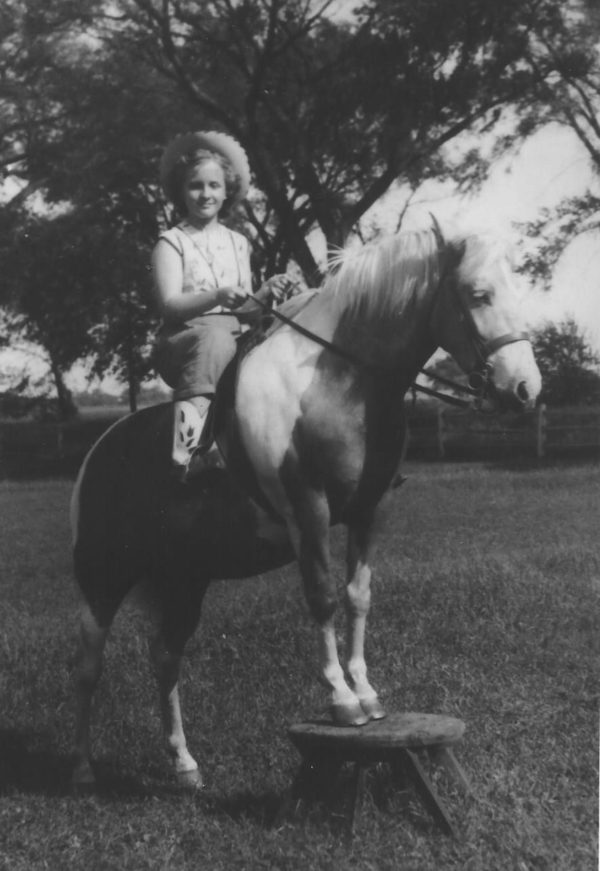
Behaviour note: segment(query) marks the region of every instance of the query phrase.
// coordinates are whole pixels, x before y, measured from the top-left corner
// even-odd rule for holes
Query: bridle
[[[481,336],[471,310],[462,295],[456,282],[449,281],[451,292],[476,360],[476,365],[468,376],[468,385],[463,385],[438,375],[430,370],[420,369],[421,373],[459,392],[465,393],[473,397],[474,403],[456,398],[417,384],[413,384],[413,389],[441,399],[449,403],[463,407],[474,405],[476,410],[481,410],[484,399],[495,395],[495,386],[492,380],[493,365],[489,361],[490,356],[503,347],[521,341],[530,341],[530,335],[524,331],[509,332],[488,340]],[[433,228],[441,253],[448,249],[437,220],[432,214]],[[448,261],[442,269],[439,288],[447,281]],[[439,302],[439,290],[434,306]]]
[[[470,395],[473,401],[463,400],[417,384],[412,388],[455,405],[465,408],[473,406],[477,410],[481,411],[484,400],[495,395],[495,386],[492,379],[493,366],[488,358],[503,347],[521,341],[530,341],[529,333],[522,331],[509,332],[488,340],[483,339],[476,324],[471,311],[455,283],[452,283],[450,288],[459,313],[459,317],[465,328],[468,340],[474,353],[476,364],[468,376],[466,385],[447,379],[428,369],[421,369],[420,373],[449,387],[456,391]]]

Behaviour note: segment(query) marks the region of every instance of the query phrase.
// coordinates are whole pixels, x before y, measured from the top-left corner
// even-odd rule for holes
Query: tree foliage
[[[148,373],[150,367],[148,351],[149,333],[154,323],[149,308],[147,267],[148,251],[135,247],[135,231],[125,234],[120,226],[109,222],[82,222],[81,211],[70,211],[51,217],[27,216],[13,226],[13,234],[4,237],[2,250],[3,276],[13,295],[13,330],[19,337],[44,347],[55,384],[61,412],[67,417],[72,411],[72,403],[63,376],[76,361],[86,358],[93,359],[92,373],[101,375],[112,371],[121,376],[130,386],[133,407],[137,385]]]
[[[600,358],[591,348],[585,337],[572,319],[568,319],[557,325],[550,324],[537,331],[533,337],[534,352],[542,377],[542,385],[541,401],[554,406],[600,403],[600,375],[598,369]]]
[[[526,59],[534,76],[535,86],[532,92],[533,104],[524,110],[515,134],[519,138],[551,121],[572,130],[588,158],[592,179],[600,180],[600,8],[594,0],[571,0],[566,6],[569,24],[568,30],[560,33],[542,28],[538,39],[532,45]],[[534,221],[523,226],[527,234],[541,243],[537,251],[530,256],[525,265],[528,272],[549,285],[553,268],[568,244],[579,235],[593,233],[597,236],[600,226],[600,199],[592,184],[586,192],[577,196],[565,198],[557,207],[546,210]]]

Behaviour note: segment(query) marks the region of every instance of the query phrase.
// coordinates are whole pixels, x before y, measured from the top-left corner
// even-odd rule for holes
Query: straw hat
[[[234,138],[225,133],[214,131],[201,131],[182,134],[175,137],[166,147],[160,163],[160,182],[167,197],[173,202],[172,177],[173,169],[181,158],[200,149],[206,149],[220,154],[229,161],[239,181],[239,190],[235,198],[235,203],[241,202],[247,194],[250,183],[250,167],[246,152]]]

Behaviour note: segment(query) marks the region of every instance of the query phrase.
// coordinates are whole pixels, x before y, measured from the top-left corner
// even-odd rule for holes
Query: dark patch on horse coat
[[[77,534],[74,555],[76,576],[86,599],[100,623],[106,626],[130,588],[142,580],[157,588],[167,579],[167,588],[192,582],[206,585],[210,579],[247,577],[284,565],[294,558],[284,527],[272,531],[267,538],[260,533],[265,524],[260,508],[251,500],[225,468],[205,468],[186,485],[177,484],[170,479],[169,458],[172,406],[166,404],[140,411],[125,418],[103,436],[88,456],[79,487]]]

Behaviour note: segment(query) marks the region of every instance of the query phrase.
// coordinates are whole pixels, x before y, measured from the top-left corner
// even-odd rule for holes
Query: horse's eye
[[[473,306],[479,306],[486,305],[490,304],[491,300],[491,294],[487,291],[473,291],[471,297],[471,301]]]

